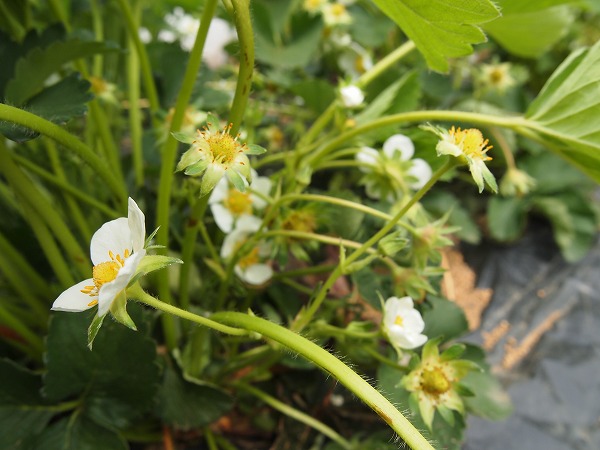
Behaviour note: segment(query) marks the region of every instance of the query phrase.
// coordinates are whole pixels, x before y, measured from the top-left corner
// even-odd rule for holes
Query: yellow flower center
[[[403,326],[403,317],[401,315],[397,315],[394,321],[395,326],[396,325]]]
[[[354,66],[355,70],[359,73],[364,73],[366,70],[365,60],[364,57],[359,55],[355,58],[354,62]]]
[[[119,254],[115,255],[112,251],[109,251],[109,261],[103,262],[98,264],[93,267],[93,281],[94,285],[84,287],[81,292],[92,297],[97,297],[101,288],[103,285],[112,281],[117,277],[119,271],[124,265],[126,260],[131,254],[130,249],[125,249],[123,258]],[[98,302],[97,298],[89,302],[88,306],[95,306]]]
[[[290,213],[286,218],[283,223],[283,228],[287,230],[291,230],[305,232],[313,232],[316,228],[316,219],[314,214],[312,211],[304,210],[298,210]]]
[[[91,85],[91,89],[94,94],[99,95],[106,92],[108,89],[108,85],[104,79],[97,77],[92,76],[88,78],[88,80]]]
[[[340,3],[334,3],[331,7],[331,12],[333,16],[340,17],[344,15],[346,13],[346,9],[344,5]]]
[[[420,378],[420,385],[422,390],[428,393],[436,396],[447,392],[451,387],[451,382],[447,379],[442,370],[438,367],[437,367],[423,369]]]
[[[243,153],[243,146],[237,142],[237,138],[232,137],[228,132],[228,129],[232,126],[230,125],[224,129],[222,133],[214,134],[210,134],[206,132],[203,133],[204,137],[210,148],[212,155],[213,163],[217,163],[227,165],[232,164],[239,153]]]
[[[460,147],[464,154],[474,159],[480,159],[484,161],[491,160],[491,158],[485,154],[493,147],[487,145],[489,141],[483,138],[481,131],[477,129],[470,129],[462,130],[459,128],[455,129],[453,126],[449,132],[449,134],[453,139],[455,144]]]
[[[244,270],[251,266],[260,263],[259,252],[259,248],[255,246],[248,254],[241,258],[239,260],[237,264],[242,270]]]
[[[224,200],[224,205],[234,216],[238,216],[242,214],[252,214],[252,201],[249,193],[244,193],[240,192],[235,189],[230,189],[229,192],[228,198]]]

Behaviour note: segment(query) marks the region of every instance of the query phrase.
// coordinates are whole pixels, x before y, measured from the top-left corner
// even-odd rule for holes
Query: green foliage
[[[567,6],[560,6],[566,3],[573,3],[573,0],[538,0],[525,2],[520,0],[501,0],[497,3],[502,12],[502,16],[493,22],[484,24],[483,28],[501,45],[507,50],[516,55],[523,57],[534,58],[540,56],[566,35],[575,18],[574,11]]]
[[[448,340],[459,337],[468,331],[468,324],[466,318],[462,309],[453,302],[446,299],[429,295],[422,309],[422,315],[426,325],[425,330],[422,332],[431,339],[440,336],[445,340]]]
[[[85,416],[77,415],[72,418],[65,418],[53,424],[33,439],[30,448],[31,450],[45,448],[50,449],[52,448],[64,450],[96,450],[101,449],[128,450],[129,447],[125,439],[113,430],[97,423]]]
[[[552,149],[596,181],[600,181],[600,125],[597,121],[587,119],[600,114],[600,101],[596,94],[600,86],[600,42],[590,48],[575,51],[557,68],[535,100],[530,105],[525,116],[532,123],[532,127],[548,145]]]
[[[465,56],[472,52],[472,45],[486,41],[485,36],[478,25],[493,20],[499,16],[499,12],[493,4],[487,0],[435,0],[424,2],[417,0],[374,0],[375,4],[396,23],[417,46],[424,56],[430,68],[442,72],[447,72],[449,67],[447,58]]]

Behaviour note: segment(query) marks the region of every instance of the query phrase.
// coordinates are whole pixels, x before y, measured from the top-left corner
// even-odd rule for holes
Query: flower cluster
[[[419,158],[412,158],[415,150],[413,142],[408,137],[401,134],[395,134],[384,141],[382,153],[370,147],[363,147],[356,155],[356,159],[364,165],[360,168],[365,174],[361,182],[365,185],[367,195],[375,199],[384,198],[390,201],[396,200],[413,190],[418,190],[428,182],[432,174],[431,168],[427,162]]]
[[[265,153],[265,149],[259,146],[242,144],[238,142],[238,137],[234,137],[230,134],[231,124],[225,126],[221,132],[218,127],[218,119],[209,114],[207,118],[207,125],[204,130],[197,130],[196,138],[180,133],[174,133],[174,137],[184,143],[192,145],[182,156],[177,166],[177,171],[184,171],[186,175],[195,176],[201,176],[201,196],[209,193],[225,175],[239,191],[244,192],[247,184],[251,183],[251,170],[248,155],[255,155]]]

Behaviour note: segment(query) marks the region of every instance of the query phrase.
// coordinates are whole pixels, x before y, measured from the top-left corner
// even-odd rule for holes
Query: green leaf
[[[267,151],[265,148],[259,145],[255,144],[249,144],[245,147],[248,149],[244,152],[248,155],[260,155],[266,153]]]
[[[538,96],[531,104],[525,115],[529,122],[525,124],[544,139],[550,148],[596,181],[600,181],[600,121],[592,119],[600,115],[600,97],[596,94],[600,89],[600,41],[592,47],[575,51],[558,67],[546,83]]]
[[[314,80],[307,80],[297,83],[291,87],[291,91],[295,94],[301,97],[304,101],[306,106],[314,111],[319,113],[325,110],[328,106],[335,98],[335,91],[331,84],[324,80],[320,79]]]
[[[163,384],[160,393],[158,412],[165,423],[183,430],[205,426],[216,420],[232,408],[232,399],[227,393],[209,385],[202,385],[186,382],[174,368],[166,367],[164,374]]]
[[[159,369],[157,363],[156,346],[153,340],[141,332],[135,332],[113,321],[105,321],[96,338],[93,352],[87,348],[86,331],[90,321],[88,313],[58,313],[53,316],[50,323],[46,352],[47,372],[44,378],[44,394],[50,401],[59,401],[75,396],[83,396],[82,400],[85,413],[96,422],[117,427],[126,426],[134,419],[152,408],[159,380]],[[141,316],[140,309],[130,308],[132,316]],[[145,324],[143,318],[137,317],[135,322],[139,325]]]
[[[96,423],[85,416],[74,416],[71,418],[66,418],[54,424],[37,437],[33,448],[40,449],[83,450],[97,450],[101,449],[122,450],[128,450],[129,447],[126,441],[116,432]]]
[[[78,74],[72,74],[53,85],[46,88],[27,102],[23,107],[27,111],[47,119],[54,123],[63,123],[75,117],[82,116],[87,110],[86,102],[92,99],[93,95],[89,91],[90,83],[86,80],[82,80]],[[38,136],[39,134],[27,128],[6,122],[0,122],[0,133],[12,140],[18,142],[23,142]]]
[[[488,224],[491,235],[496,239],[502,241],[512,241],[518,238],[522,233],[526,224],[528,204],[523,199],[517,198],[510,198],[492,197],[489,202],[488,207]]]
[[[467,375],[461,380],[461,384],[473,392],[474,395],[463,398],[465,405],[469,411],[481,417],[492,420],[500,420],[504,419],[510,415],[513,409],[510,398],[493,375],[485,371],[469,371]]]
[[[572,2],[572,0],[534,0],[530,1],[516,0],[502,0],[498,2],[502,12],[502,17],[494,21],[484,25],[484,30],[490,35],[503,47],[510,52],[521,57],[537,58],[547,51],[555,44],[562,39],[569,29],[575,17],[573,11],[568,7],[558,5]]]
[[[376,5],[397,24],[408,37],[414,41],[417,47],[424,56],[430,68],[437,71],[448,72],[448,58],[469,55],[472,51],[472,44],[485,42],[486,37],[477,25],[493,20],[499,16],[499,12],[493,4],[487,0],[373,0]]]
[[[312,17],[305,13],[295,15],[288,21],[277,15],[281,8],[275,6],[281,3],[283,7],[286,2],[272,2],[254,1],[252,10],[253,16],[258,25],[255,29],[256,59],[275,67],[287,69],[306,66],[316,53],[322,37],[323,23],[317,16]],[[276,35],[276,40],[272,39]]]
[[[182,143],[187,144],[192,144],[195,139],[195,136],[180,132],[170,132],[173,137],[173,138]]]
[[[468,324],[462,309],[453,302],[445,299],[429,295],[427,298],[427,302],[423,304],[422,310],[422,314],[425,325],[423,333],[430,339],[436,338],[442,336],[445,341],[461,336],[468,330]]]
[[[42,383],[41,376],[28,371],[10,360],[2,359],[0,363],[0,431],[0,449],[17,449],[24,448],[23,440],[32,437],[43,429],[50,420],[54,413],[48,409],[44,409],[45,402],[40,395]]]
[[[45,80],[54,73],[59,71],[65,63],[95,54],[116,51],[116,47],[103,42],[89,42],[77,40],[58,41],[45,48],[35,48],[17,62],[13,78],[7,83],[5,95],[7,102],[17,105],[22,105],[27,101],[43,90]]]

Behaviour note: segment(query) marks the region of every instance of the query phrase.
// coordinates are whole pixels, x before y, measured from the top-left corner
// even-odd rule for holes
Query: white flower
[[[231,185],[226,178],[222,178],[213,190],[209,199],[209,204],[216,223],[221,230],[226,233],[230,233],[233,229],[237,220],[241,217],[248,215],[252,215],[257,210],[262,209],[266,206],[266,202],[261,196],[256,194],[268,195],[272,185],[270,178],[266,177],[259,177],[255,170],[251,170],[252,176],[252,181],[250,187],[253,192],[241,192]]]
[[[64,291],[55,301],[51,309],[60,311],[77,312],[86,310],[98,304],[98,316],[104,316],[109,310],[114,300],[124,292],[146,253],[144,248],[145,232],[145,217],[133,199],[129,198],[127,219],[123,217],[105,223],[92,237],[90,250],[93,266],[93,277],[80,282]]]
[[[225,46],[238,39],[236,31],[226,20],[216,17],[211,20],[203,52],[202,59],[210,69],[214,70],[222,66],[226,63],[229,56],[227,52],[224,50]]]
[[[420,333],[424,330],[425,324],[420,313],[414,307],[413,301],[411,297],[404,297],[400,298],[394,297],[390,297],[385,301],[383,325],[385,332],[394,346],[404,349],[413,349],[422,345],[427,341],[428,337]]]
[[[348,75],[353,79],[360,77],[365,72],[373,67],[373,61],[368,51],[357,43],[353,42],[346,44],[340,40],[339,45],[342,52],[338,59],[338,64],[343,72]]]
[[[152,35],[150,31],[146,28],[145,27],[141,27],[140,29],[139,27],[138,34],[140,39],[142,43],[147,44],[151,42],[152,40]]]
[[[340,93],[342,101],[345,107],[350,108],[354,108],[359,106],[363,103],[364,99],[364,94],[358,86],[352,85],[340,87]]]
[[[238,259],[234,269],[237,276],[243,281],[249,284],[256,285],[261,285],[268,281],[273,275],[273,271],[270,265],[264,263],[270,254],[270,246],[264,243],[260,243],[248,251],[245,255]],[[241,247],[251,236],[259,230],[262,221],[256,217],[247,215],[239,218],[233,231],[225,237],[221,250],[221,257],[225,259],[229,259],[236,254]]]
[[[352,17],[348,12],[344,4],[340,2],[331,2],[333,3],[328,3],[322,6],[321,10],[325,24],[329,26],[333,26],[346,25],[352,23]]]
[[[439,136],[440,140],[436,146],[437,156],[448,155],[459,158],[467,163],[472,176],[481,193],[484,188],[484,182],[491,188],[493,192],[497,192],[498,188],[494,176],[484,162],[493,159],[486,154],[493,147],[488,144],[488,140],[483,138],[481,131],[475,128],[462,130],[453,126],[450,130],[432,126],[425,126],[423,128],[433,132]]]
[[[383,153],[369,147],[363,147],[356,155],[356,159],[364,164],[360,169],[367,174],[364,181],[368,195],[373,198],[380,198],[385,192],[397,193],[408,188],[415,190],[422,188],[432,176],[432,170],[427,162],[419,158],[412,158],[415,151],[414,145],[410,138],[401,134],[394,134],[383,143]],[[364,165],[372,166],[372,168],[364,167]]]

